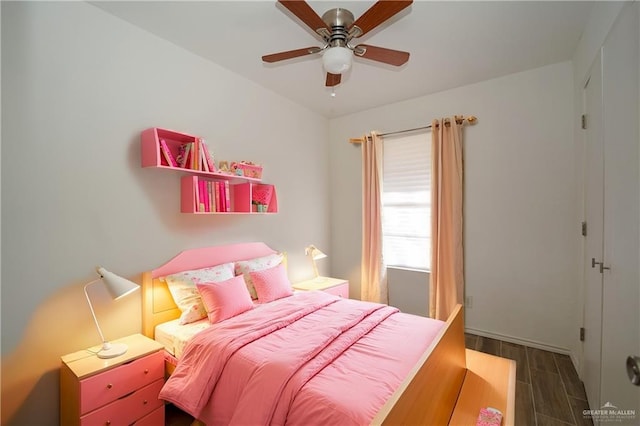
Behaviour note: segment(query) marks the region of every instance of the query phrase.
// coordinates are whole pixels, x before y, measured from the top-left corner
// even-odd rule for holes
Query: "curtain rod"
[[[382,137],[416,131],[420,130],[431,129],[432,125],[426,125],[428,126],[419,127],[415,128],[383,133],[377,135]],[[456,122],[459,124],[463,124],[467,122],[472,125],[477,122],[477,118],[474,116],[470,116],[466,117],[462,116],[455,116]],[[350,143],[359,144],[365,141],[364,137],[360,138],[350,138],[349,141]],[[445,123],[449,123],[449,119],[445,119]],[[365,136],[366,137],[370,136]]]

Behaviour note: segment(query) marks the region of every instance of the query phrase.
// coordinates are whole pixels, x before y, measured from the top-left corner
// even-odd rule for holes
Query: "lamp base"
[[[97,357],[102,359],[106,359],[116,357],[126,353],[128,346],[122,343],[118,343],[112,344],[106,341],[101,350],[96,353]]]

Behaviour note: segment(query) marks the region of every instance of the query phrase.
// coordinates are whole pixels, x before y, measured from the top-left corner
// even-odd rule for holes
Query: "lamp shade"
[[[316,260],[322,259],[328,256],[313,245],[310,245],[305,248],[305,255],[309,256],[311,260],[315,278],[317,279],[321,278],[319,276],[318,269],[316,264]]]
[[[124,354],[127,350],[127,345],[123,343],[111,343],[105,339],[96,317],[87,289],[90,286],[102,282],[106,288],[111,297],[115,300],[127,295],[138,289],[138,285],[109,271],[97,266],[96,270],[100,278],[89,283],[84,286],[84,292],[93,318],[102,341],[102,348],[95,354],[99,358],[112,358]]]
[[[305,250],[305,254],[309,256],[314,260],[318,260],[327,257],[328,256],[313,245],[309,245]]]
[[[140,288],[138,285],[107,270],[101,267],[96,268],[97,273],[101,276],[107,290],[113,299],[116,300],[129,294]]]
[[[323,54],[323,65],[326,71],[332,74],[342,74],[350,69],[352,62],[352,57],[353,55],[351,50],[345,47],[335,46],[336,47],[331,47],[325,50]]]

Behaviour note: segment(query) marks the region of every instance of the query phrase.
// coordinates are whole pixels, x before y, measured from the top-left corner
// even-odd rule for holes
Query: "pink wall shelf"
[[[278,212],[277,198],[275,186],[261,183],[261,179],[241,176],[215,171],[198,170],[187,166],[181,167],[171,164],[169,160],[177,162],[185,144],[191,144],[203,139],[197,136],[160,128],[150,128],[143,131],[141,135],[141,166],[179,171],[189,174],[181,177],[181,212],[193,214],[261,214]],[[254,196],[259,193],[261,202],[266,189],[270,195],[267,204],[260,206],[253,204]],[[169,152],[163,152],[162,141]]]

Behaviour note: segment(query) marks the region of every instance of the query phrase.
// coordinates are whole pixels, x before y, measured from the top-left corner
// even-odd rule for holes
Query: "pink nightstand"
[[[164,383],[164,364],[163,345],[140,334],[136,334],[112,342],[127,343],[128,349],[125,354],[111,359],[100,359],[95,354],[101,346],[63,356],[60,374],[60,425],[110,425],[125,424],[148,425],[164,425],[164,402],[158,399],[159,392]]]
[[[318,290],[327,292],[345,298],[349,298],[349,284],[348,280],[326,277],[319,277],[314,279],[309,280],[294,284],[293,287],[295,290],[304,291]]]

